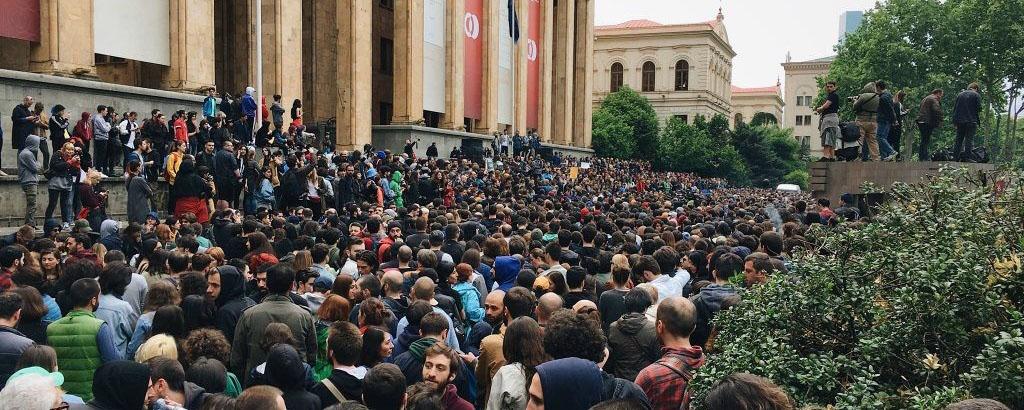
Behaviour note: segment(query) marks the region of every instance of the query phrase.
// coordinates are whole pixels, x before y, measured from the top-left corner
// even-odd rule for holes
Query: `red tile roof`
[[[668,25],[645,19],[638,19],[636,20],[630,20],[619,24],[598,26],[594,28],[601,31],[608,30],[635,29],[639,29],[659,27],[677,27],[703,29],[714,28],[718,22],[717,20],[712,20],[703,22],[682,24],[668,24]]]
[[[762,87],[746,88],[742,87],[732,86],[731,89],[733,94],[743,94],[766,93],[779,93],[779,87],[777,86]]]

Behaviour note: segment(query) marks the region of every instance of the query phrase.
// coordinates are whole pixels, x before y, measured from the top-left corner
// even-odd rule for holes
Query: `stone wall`
[[[464,139],[471,139],[480,140],[485,148],[489,148],[492,138],[486,135],[418,126],[402,125],[388,125],[384,126],[373,126],[372,143],[376,148],[389,150],[395,153],[403,152],[405,141],[410,138],[420,140],[415,150],[417,156],[425,156],[427,148],[433,143],[437,144],[438,152],[440,157],[447,157],[454,147],[461,146]],[[560,152],[564,155],[579,157],[592,156],[594,150],[563,145],[547,144],[541,144],[545,147],[550,147],[556,152]]]
[[[827,198],[837,205],[840,196],[844,193],[863,194],[861,185],[866,182],[870,182],[887,191],[895,182],[918,183],[928,176],[937,174],[943,166],[956,166],[968,168],[975,172],[984,173],[995,171],[997,167],[993,164],[926,162],[814,162],[810,167],[812,195],[817,198]]]
[[[2,153],[0,153],[0,163],[8,170],[16,168],[16,154],[11,145],[11,113],[16,105],[20,104],[24,96],[31,95],[36,101],[44,104],[47,116],[51,107],[57,104],[66,106],[72,128],[83,111],[94,112],[97,104],[112,105],[118,112],[137,111],[141,120],[149,117],[150,110],[158,108],[168,115],[180,109],[191,111],[201,111],[204,97],[200,96],[173,92],[46,75],[7,70],[0,70],[0,124],[4,132]]]
[[[0,177],[0,228],[22,226],[26,207],[24,194],[16,176]],[[110,177],[103,180],[100,185],[106,189],[109,195],[106,210],[109,217],[118,220],[125,220],[127,209],[127,195],[123,177]],[[48,201],[49,194],[45,178],[40,177],[37,196],[36,213],[37,227],[42,227],[44,215]],[[160,204],[166,204],[167,184],[162,180],[156,184],[154,191],[155,203]],[[61,216],[58,202],[53,217],[59,219]],[[157,209],[161,215],[165,214],[166,209]]]

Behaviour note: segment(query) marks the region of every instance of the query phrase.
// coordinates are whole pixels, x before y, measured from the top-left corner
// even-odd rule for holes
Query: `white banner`
[[[445,0],[424,0],[424,31],[423,35],[424,43],[423,53],[424,57],[423,66],[423,100],[424,110],[445,113],[445,64],[446,60],[445,35],[445,23],[446,11]]]
[[[500,5],[499,29],[495,36],[499,44],[498,67],[498,115],[497,119],[499,123],[504,124],[512,125],[514,116],[513,67],[513,58],[514,44],[510,34],[508,6]]]
[[[95,53],[168,66],[170,62],[170,21],[169,0],[94,0],[93,23]]]

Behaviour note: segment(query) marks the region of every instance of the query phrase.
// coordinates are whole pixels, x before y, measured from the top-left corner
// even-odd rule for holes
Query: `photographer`
[[[420,140],[418,138],[414,140],[410,138],[406,140],[403,152],[410,158],[414,158],[414,148],[417,147]]]

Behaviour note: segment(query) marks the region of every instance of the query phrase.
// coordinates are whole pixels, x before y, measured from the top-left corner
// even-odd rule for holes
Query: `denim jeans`
[[[48,204],[44,215],[46,220],[52,218],[56,207],[59,201],[62,221],[70,224],[74,221],[74,216],[72,208],[71,194],[71,190],[48,190]]]
[[[879,120],[877,128],[877,139],[881,157],[884,158],[888,157],[895,153],[888,141],[888,137],[892,127],[892,122],[884,121]]]

